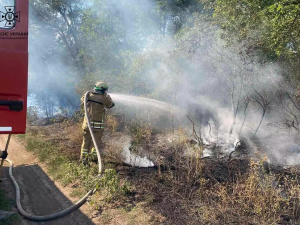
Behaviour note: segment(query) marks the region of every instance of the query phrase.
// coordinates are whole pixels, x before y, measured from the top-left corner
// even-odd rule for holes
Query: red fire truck
[[[0,2],[0,78],[0,134],[20,134],[25,133],[26,127],[27,90],[28,82],[28,0],[11,0],[8,6]]]
[[[7,158],[7,150],[11,135],[12,134],[21,134],[25,133],[26,127],[27,90],[28,82],[28,0],[5,0],[5,2],[12,2],[12,4],[3,6],[3,1],[0,0],[0,84],[0,134],[8,134],[8,140],[4,151],[0,151],[0,174],[5,158],[10,164],[10,176],[16,188],[16,202],[18,210],[22,216],[30,220],[41,221],[53,220],[66,215],[77,209],[85,203],[89,196],[93,194],[96,190],[91,190],[81,199],[77,203],[62,211],[46,216],[37,216],[31,215],[24,211],[21,205],[20,198],[20,189],[12,174],[12,162]],[[99,162],[100,168],[101,170],[101,164]]]

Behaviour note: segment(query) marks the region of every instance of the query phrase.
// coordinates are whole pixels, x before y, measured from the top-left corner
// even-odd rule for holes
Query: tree
[[[210,21],[221,29],[220,37],[225,40],[228,46],[234,46],[238,45],[254,58],[258,58],[260,63],[267,63],[271,62],[279,65],[283,68],[282,73],[289,85],[293,86],[295,93],[297,88],[299,91],[300,77],[300,59],[299,55],[300,45],[300,2],[292,0],[271,0],[267,1],[259,0],[229,0],[225,1],[205,0],[199,0],[209,8],[206,14]]]
[[[281,56],[288,57],[297,57],[299,50],[300,39],[299,35],[300,29],[299,19],[300,13],[300,2],[289,0],[273,0],[269,1],[257,0],[244,1],[232,0],[228,1],[215,1],[213,7],[213,21],[224,31],[223,36],[230,44],[234,44],[235,41],[246,41],[248,46],[248,51],[260,51],[268,57],[271,58],[277,58]]]
[[[81,57],[80,52],[82,48],[82,42],[80,32],[80,26],[82,19],[82,12],[86,5],[82,0],[41,0],[34,0],[30,2],[30,6],[34,16],[37,20],[34,20],[34,25],[39,27],[39,29],[43,29],[47,32],[51,31],[57,35],[59,42],[63,43],[67,50],[69,54],[71,61],[72,65],[76,67],[82,74],[85,74],[86,68]]]
[[[160,29],[163,34],[171,33],[172,34],[177,34],[186,24],[193,13],[197,12],[201,12],[203,9],[203,5],[198,2],[200,1],[194,0],[156,0],[157,10],[158,14],[160,17]]]

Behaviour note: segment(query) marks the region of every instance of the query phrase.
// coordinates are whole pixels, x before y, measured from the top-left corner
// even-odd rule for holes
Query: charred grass
[[[157,144],[155,152],[157,160],[155,168],[136,168],[122,163],[110,153],[114,151],[114,145],[105,147],[109,150],[104,157],[104,165],[107,169],[101,181],[97,180],[96,184],[100,191],[93,197],[90,203],[98,213],[101,223],[112,224],[120,221],[124,224],[300,224],[300,209],[299,196],[300,192],[299,171],[294,168],[285,169],[268,165],[264,158],[254,162],[247,156],[231,159],[201,158],[203,147],[194,145],[186,136],[183,131],[179,130],[173,134],[174,139],[166,144]],[[73,194],[78,196],[95,184],[94,176],[98,173],[96,165],[89,167],[82,166],[78,163],[81,141],[80,124],[63,122],[41,127],[31,127],[26,136],[27,148],[39,156],[40,160],[47,163],[50,174],[66,185],[70,185],[74,190]],[[142,145],[147,151],[147,146],[153,146],[157,133],[145,127],[135,125],[127,130],[132,134],[132,149],[139,149]],[[109,133],[113,136],[118,128],[115,119],[111,118]],[[120,150],[116,149],[116,155],[120,154]]]

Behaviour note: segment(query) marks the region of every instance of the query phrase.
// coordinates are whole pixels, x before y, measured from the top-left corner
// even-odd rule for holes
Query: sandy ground
[[[63,187],[53,180],[47,175],[45,166],[37,161],[39,160],[31,153],[26,151],[23,145],[12,136],[12,138],[8,150],[9,156],[8,158],[13,161],[14,165],[13,174],[19,185],[21,190],[21,202],[24,210],[29,213],[36,215],[46,215],[54,213],[64,209],[72,205],[72,202],[76,202],[76,199],[68,197],[71,191],[69,188]],[[30,225],[34,224],[57,225],[71,225],[94,224],[90,218],[92,218],[93,210],[85,204],[81,209],[76,211],[71,214],[57,220],[44,222],[32,222],[20,216],[20,219],[15,224]],[[0,184],[6,191],[10,199],[15,199],[15,189],[9,177],[8,170],[8,163],[5,163],[1,176],[4,180]],[[4,149],[7,137],[7,135],[0,135],[0,149]],[[13,211],[18,212],[15,207]]]

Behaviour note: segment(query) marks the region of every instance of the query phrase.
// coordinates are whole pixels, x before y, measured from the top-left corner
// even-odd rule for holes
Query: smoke
[[[299,112],[283,92],[293,89],[285,85],[281,69],[278,65],[261,63],[256,56],[248,54],[244,47],[243,43],[228,47],[220,38],[220,30],[201,18],[200,14],[194,14],[190,11],[182,12],[187,22],[181,26],[182,30],[174,36],[176,16],[166,13],[163,17],[154,1],[122,0],[104,0],[90,2],[87,6],[98,19],[90,22],[87,30],[97,26],[95,33],[85,33],[83,39],[86,43],[83,50],[89,57],[89,67],[92,83],[98,80],[106,80],[113,92],[130,94],[136,96],[112,95],[119,103],[116,107],[123,110],[122,102],[127,107],[136,108],[138,104],[140,108],[130,112],[131,116],[145,115],[144,117],[156,124],[185,126],[192,125],[187,116],[197,125],[201,127],[202,137],[208,142],[216,142],[220,145],[224,145],[229,152],[234,149],[234,145],[241,136],[250,140],[254,137],[261,139],[262,145],[269,146],[269,140],[276,139],[279,133],[284,133],[281,139],[272,147],[272,151],[266,150],[267,154],[277,162],[284,154],[297,146],[299,142],[294,133],[300,127],[296,124]],[[49,94],[44,97],[48,102],[59,102],[55,107],[60,106],[74,108],[78,105],[79,97],[75,93],[74,86],[78,84],[76,76],[70,68],[65,49],[58,41],[57,34],[50,29],[37,29],[31,24],[30,33],[30,91],[35,95],[45,91]],[[137,95],[152,98],[163,102],[138,98]],[[299,157],[295,157],[293,161],[288,160],[290,164],[298,164]],[[31,17],[34,24],[40,27],[45,26]],[[164,114],[165,118],[156,119],[158,114]],[[168,112],[169,107],[176,109]],[[154,122],[154,117],[158,123]]]
[[[132,140],[131,140],[130,136],[124,136],[123,139],[123,150],[121,155],[123,159],[124,162],[133,166],[142,167],[153,167],[154,165],[155,164],[146,157],[148,156],[141,157],[130,151],[131,143]]]
[[[284,114],[297,115],[296,109],[288,102],[286,98],[280,99],[280,93],[285,91],[282,85],[285,82],[279,66],[274,64],[261,64],[255,57],[247,55],[241,46],[224,47],[225,43],[220,40],[217,29],[203,21],[196,32],[192,27],[185,37],[181,37],[175,40],[167,36],[165,37],[157,36],[143,48],[138,57],[142,64],[141,69],[135,72],[141,81],[151,86],[150,90],[156,90],[153,92],[149,91],[148,96],[171,103],[185,112],[179,116],[179,124],[186,125],[188,121],[185,115],[189,115],[194,122],[203,126],[202,137],[208,142],[216,142],[220,145],[224,145],[229,152],[234,150],[234,145],[241,135],[249,140],[255,137],[260,139],[263,146],[262,150],[267,153],[272,163],[299,164],[298,158],[289,153],[299,154],[292,149],[299,149],[299,140],[295,137],[295,133],[283,125]],[[270,146],[270,140],[277,139],[279,131],[283,135]],[[287,109],[282,109],[281,104],[288,104]],[[197,36],[192,42],[189,35]],[[141,93],[141,91],[133,89],[133,93]],[[278,129],[275,124],[283,129]],[[288,153],[288,157],[283,157]]]
[[[58,42],[57,34],[44,23],[35,18],[32,12],[32,8],[30,6],[29,17],[30,19],[29,34],[29,106],[36,106],[42,111],[42,115],[45,116],[50,117],[57,113],[64,111],[71,115],[79,104],[79,96],[75,93],[76,74],[70,70],[67,59],[68,55],[63,47]]]
[[[300,143],[299,135],[284,134],[280,133],[282,134],[274,134],[264,139],[263,147],[269,157],[271,162],[274,163],[286,165],[295,165],[299,164],[300,158],[300,147],[299,143]]]

